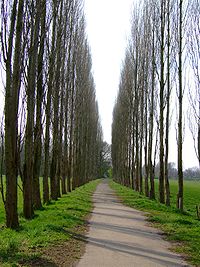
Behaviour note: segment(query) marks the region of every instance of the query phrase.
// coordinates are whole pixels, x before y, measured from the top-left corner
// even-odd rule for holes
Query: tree
[[[45,113],[45,118],[46,120],[44,148],[44,164],[43,185],[43,201],[44,203],[48,203],[50,198],[49,189],[49,180],[48,182],[49,174],[49,165],[50,159],[49,161],[50,153],[50,133],[51,119],[52,111],[51,113],[52,101],[53,82],[54,80],[54,70],[55,64],[54,66],[55,50],[56,29],[56,16],[57,8],[56,10],[56,5],[55,2],[53,5],[53,9],[52,13],[53,13],[52,32],[51,39],[48,40],[49,51],[48,60],[48,70],[47,75],[48,73],[47,88],[46,96]]]
[[[38,0],[31,6],[29,11],[30,13],[31,24],[30,35],[30,46],[28,47],[29,59],[29,63],[27,69],[27,86],[26,90],[27,94],[27,119],[26,123],[25,144],[25,157],[23,167],[23,175],[22,179],[23,183],[23,202],[24,200],[23,207],[24,217],[28,219],[32,218],[34,214],[33,197],[33,177],[34,157],[33,159],[34,151],[34,132],[35,110],[35,105],[36,83],[37,66],[38,52],[38,43],[41,12],[41,8],[40,3],[42,3]]]
[[[22,48],[22,34],[23,24],[24,4],[24,0],[15,0],[10,8],[11,14],[9,24],[6,24],[7,22],[5,10],[5,4],[6,3],[2,2],[2,29],[4,30],[1,37],[1,41],[6,71],[5,103],[5,155],[6,177],[6,226],[12,228],[17,228],[19,224],[18,220],[17,207],[17,175],[18,173],[17,148],[18,118],[19,96],[21,84],[21,76],[22,70],[21,66]],[[7,39],[7,33],[6,31],[9,26],[8,39]]]
[[[56,200],[59,196],[60,198],[60,192],[59,190],[60,186],[60,182],[57,171],[58,171],[58,164],[59,142],[59,119],[60,103],[60,95],[61,87],[60,89],[61,67],[61,55],[62,29],[63,1],[59,2],[58,0],[54,1],[56,13],[55,16],[55,22],[57,26],[56,29],[56,34],[57,38],[55,42],[55,59],[54,57],[55,63],[55,77],[53,83],[54,89],[52,93],[53,99],[53,128],[52,135],[53,133],[52,148],[52,156],[50,168],[50,181],[51,195],[51,199]]]
[[[40,4],[39,9],[41,10],[40,27],[40,35],[38,56],[37,77],[37,90],[36,95],[37,93],[36,104],[36,120],[34,132],[34,152],[33,175],[33,204],[35,209],[38,209],[42,207],[41,199],[40,194],[40,181],[39,181],[41,165],[42,149],[42,119],[44,91],[44,81],[43,83],[44,77],[44,56],[46,28],[45,23],[46,25],[46,0],[42,0]]]
[[[179,83],[178,88],[178,103],[179,107],[178,122],[178,161],[177,159],[178,165],[178,185],[177,204],[177,208],[183,211],[183,178],[182,157],[182,146],[183,138],[182,134],[183,128],[182,122],[183,104],[183,94],[182,73],[182,56],[183,50],[182,52],[183,36],[183,32],[182,34],[183,28],[183,0],[179,0],[179,9],[178,16],[179,14],[179,19],[178,46],[178,79]]]
[[[190,2],[188,14],[187,40],[187,54],[188,52],[190,66],[192,70],[194,79],[194,83],[190,83],[189,94],[189,101],[191,109],[188,116],[189,122],[189,127],[193,138],[195,151],[199,162],[200,167],[200,89],[199,91],[200,83],[200,62],[200,46],[199,37],[200,33],[199,22],[199,15],[200,9],[199,0],[194,0]]]
[[[165,203],[164,182],[164,142],[163,144],[164,136],[164,90],[165,86],[164,75],[165,70],[164,69],[164,59],[165,39],[165,29],[166,23],[165,25],[166,15],[166,1],[162,0],[160,2],[160,52],[160,76],[159,80],[160,86],[159,96],[160,104],[159,102],[160,107],[159,122],[159,136],[160,140],[159,157],[160,165],[159,186],[159,197],[160,203]]]
[[[200,178],[200,169],[196,167],[192,167],[194,168],[189,168],[185,170],[184,169],[183,175],[185,179],[192,180],[199,180]]]
[[[156,54],[155,49],[156,51],[155,44],[155,8],[153,4],[151,7],[152,13],[151,20],[152,30],[151,28],[152,33],[150,39],[151,37],[151,54],[152,58],[151,71],[151,86],[149,94],[149,131],[148,150],[148,168],[150,180],[150,187],[149,198],[151,199],[155,199],[155,195],[154,176],[154,170],[152,152],[153,154],[153,143],[154,123],[155,101],[155,71],[156,65],[155,60]]]
[[[171,86],[171,73],[170,75],[171,68],[170,70],[171,64],[170,56],[171,44],[171,30],[170,32],[171,22],[170,14],[171,8],[171,1],[169,0],[167,2],[167,83],[166,102],[167,109],[166,112],[166,117],[165,136],[165,170],[164,174],[165,180],[166,200],[166,205],[169,206],[170,206],[170,190],[168,172],[168,163],[169,145],[169,133],[170,113],[170,106]]]
[[[108,174],[110,167],[111,169],[111,147],[108,143],[104,141],[104,142],[101,143],[100,157],[99,168],[99,177],[107,177],[110,175]]]

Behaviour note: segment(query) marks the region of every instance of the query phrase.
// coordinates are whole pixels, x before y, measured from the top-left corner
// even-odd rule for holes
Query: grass
[[[0,233],[0,266],[19,266],[16,264],[22,260],[31,259],[38,256],[35,252],[37,248],[47,247],[60,242],[69,240],[70,236],[66,230],[72,229],[77,226],[85,224],[84,217],[92,210],[92,205],[91,196],[100,180],[96,180],[84,185],[70,193],[64,196],[57,201],[52,201],[49,205],[45,205],[43,209],[35,212],[35,218],[29,221],[20,216],[20,228],[16,231],[8,229],[3,226],[4,220],[4,214],[2,202],[0,208],[0,226],[1,224]],[[19,212],[22,207],[22,196],[20,191],[19,193]]]
[[[200,193],[199,195],[200,189],[200,181],[190,181],[186,180],[185,182],[184,180],[184,209],[187,214],[191,214],[190,215],[195,217],[196,215],[196,205],[200,205]],[[171,199],[171,205],[174,207],[176,207],[176,197],[178,189],[177,185],[177,181],[173,180],[170,180],[170,186],[171,196],[170,201]],[[158,199],[158,180],[155,181],[156,191],[156,196]]]
[[[175,206],[176,201],[177,187],[177,181],[170,181],[171,195],[171,207],[167,207],[157,201],[153,201],[129,188],[120,185],[112,181],[110,186],[115,190],[122,200],[125,205],[139,209],[143,211],[148,212],[148,219],[154,226],[159,228],[163,230],[166,234],[166,238],[171,241],[176,241],[177,243],[174,248],[175,251],[184,255],[185,255],[187,260],[192,264],[196,266],[200,266],[200,222],[197,218],[195,212],[195,205],[200,203],[200,182],[185,181],[184,186],[184,196],[185,210],[183,214],[178,211]],[[156,192],[158,192],[158,184],[156,181]]]

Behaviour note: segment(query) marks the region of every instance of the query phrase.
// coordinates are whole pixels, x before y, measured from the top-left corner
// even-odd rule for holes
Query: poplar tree
[[[17,186],[18,164],[17,144],[18,130],[18,120],[19,98],[21,84],[22,64],[21,66],[22,50],[22,34],[23,24],[24,4],[24,0],[15,0],[11,6],[7,3],[2,2],[2,18],[4,19],[6,15],[6,8],[9,8],[11,13],[9,24],[6,25],[7,19],[3,20],[5,24],[2,27],[3,30],[1,38],[2,49],[6,72],[5,99],[5,156],[6,178],[6,200],[5,204],[6,214],[6,226],[12,228],[17,228],[19,224],[18,218],[17,207]],[[7,4],[9,6],[4,6]]]

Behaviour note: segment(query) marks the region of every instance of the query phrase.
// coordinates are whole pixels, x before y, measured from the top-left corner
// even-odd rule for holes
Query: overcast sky
[[[117,94],[120,74],[121,64],[122,63],[130,29],[131,8],[132,6],[133,0],[85,0],[85,8],[88,38],[91,48],[93,64],[93,72],[96,85],[96,89],[100,113],[104,135],[104,139],[109,143],[111,143],[111,133],[112,113],[113,107]]]

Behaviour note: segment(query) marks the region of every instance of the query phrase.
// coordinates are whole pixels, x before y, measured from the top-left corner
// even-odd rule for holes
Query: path
[[[93,198],[94,200],[94,208],[90,222],[89,220],[90,226],[87,236],[86,252],[76,266],[79,267],[153,267],[168,266],[172,267],[189,266],[181,258],[181,257],[169,251],[170,244],[166,241],[163,240],[158,230],[148,226],[143,213],[134,209],[127,207],[120,203],[113,190],[108,186],[108,182],[105,181],[98,186]]]

